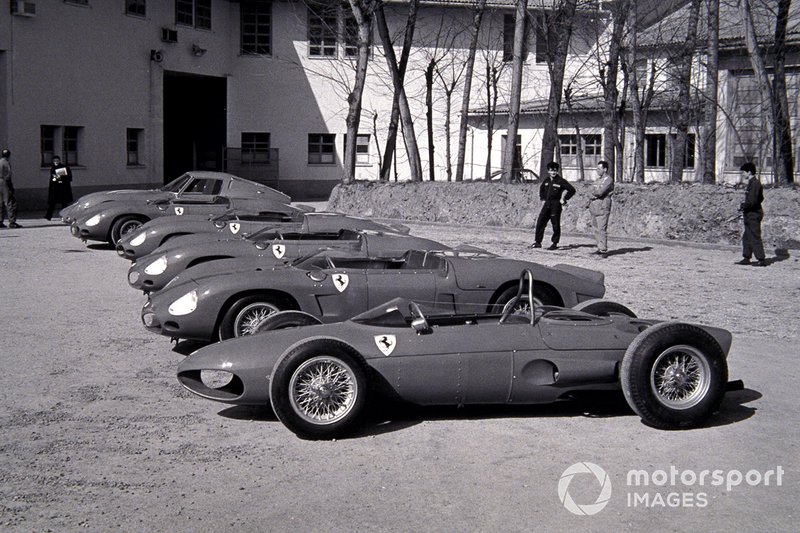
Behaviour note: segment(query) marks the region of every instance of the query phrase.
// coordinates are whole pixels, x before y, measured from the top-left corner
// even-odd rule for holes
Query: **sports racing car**
[[[174,238],[146,256],[139,258],[128,270],[128,282],[133,288],[147,292],[159,291],[173,278],[186,269],[196,265],[234,258],[257,258],[261,268],[288,263],[295,259],[323,249],[347,250],[355,256],[368,257],[397,255],[411,249],[426,250],[450,250],[449,246],[432,240],[400,234],[382,233],[364,230],[341,230],[337,232],[304,233],[300,232],[285,232],[279,229],[269,228],[255,233],[246,239],[211,240],[207,235],[189,235]]]
[[[411,250],[401,255],[382,257],[358,257],[347,251],[327,250],[297,260],[289,266],[264,267],[257,259],[227,259],[191,267],[176,277],[157,293],[151,293],[141,312],[143,323],[148,330],[174,338],[208,341],[252,334],[262,319],[275,311],[296,310],[309,320],[328,322],[341,321],[398,296],[448,305],[453,312],[484,312],[505,306],[514,296],[520,270],[530,269],[537,283],[533,296],[539,303],[572,306],[584,300],[602,297],[605,291],[602,272],[566,265],[546,266],[530,262],[498,257],[484,252],[438,252]]]
[[[309,233],[335,233],[342,229],[361,229],[404,234],[409,234],[409,228],[401,224],[375,222],[369,219],[332,212],[304,212],[290,221],[277,217],[271,212],[259,212],[251,213],[238,210],[234,210],[215,217],[164,217],[149,221],[138,230],[130,233],[117,243],[117,253],[121,256],[134,261],[143,256],[151,253],[157,248],[175,237],[189,235],[207,235],[212,240],[221,240],[250,237],[256,232],[266,229],[280,229],[286,232]]]
[[[500,314],[427,313],[420,304],[400,297],[340,323],[280,329],[211,345],[192,353],[179,366],[176,377],[185,388],[202,397],[229,404],[271,406],[278,418],[296,435],[308,439],[335,438],[353,429],[373,396],[385,396],[419,405],[532,404],[556,402],[586,391],[622,390],[629,404],[647,425],[665,429],[691,427],[703,423],[718,408],[728,385],[727,357],[733,336],[723,329],[695,324],[638,319],[627,313],[592,313],[590,307],[601,310],[610,303],[594,300],[584,310],[535,305],[522,315],[509,306]],[[528,301],[534,301],[531,279],[536,276],[527,272]],[[523,294],[521,282],[515,300]]]
[[[187,173],[159,190],[147,191],[128,190],[93,193],[84,197],[61,211],[62,221],[70,224],[72,234],[80,239],[116,243],[123,236],[139,227],[146,221],[163,216],[199,214],[203,215],[220,214],[231,209],[231,198],[239,198],[240,208],[261,211],[277,211],[291,214],[304,210],[288,206],[290,197],[269,187],[225,173],[196,171]]]

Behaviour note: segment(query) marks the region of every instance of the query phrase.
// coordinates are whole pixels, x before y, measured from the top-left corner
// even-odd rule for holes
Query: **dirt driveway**
[[[796,530],[797,501],[800,496],[800,415],[797,407],[800,264],[795,256],[774,258],[769,268],[734,267],[735,248],[698,248],[646,242],[612,241],[609,259],[592,259],[590,239],[566,235],[560,251],[529,250],[530,234],[526,231],[441,225],[411,225],[414,233],[451,243],[466,242],[514,257],[600,268],[606,273],[607,297],[626,303],[641,316],[698,321],[729,328],[735,336],[729,363],[731,378],[744,378],[746,389],[729,394],[709,428],[664,433],[642,425],[617,396],[598,402],[522,408],[423,409],[388,413],[352,439],[312,443],[297,439],[266,411],[228,407],[195,397],[180,387],[173,373],[183,357],[167,339],[145,332],[138,317],[143,298],[124,281],[128,265],[108,248],[80,243],[63,226],[22,218],[23,230],[0,230],[0,300],[2,307],[0,450],[0,531],[520,531],[543,530]],[[570,465],[590,462],[604,469],[611,493],[606,507],[592,516],[577,516],[561,505],[559,487],[579,505],[595,503],[604,480],[585,474],[563,476]],[[650,485],[632,485],[630,471],[643,472]],[[720,470],[720,484],[698,477],[703,471]]]

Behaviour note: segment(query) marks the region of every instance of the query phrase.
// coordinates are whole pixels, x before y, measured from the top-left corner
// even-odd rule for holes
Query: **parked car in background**
[[[252,334],[264,318],[277,311],[296,310],[323,322],[341,321],[398,296],[449,305],[453,312],[485,312],[506,305],[514,296],[520,270],[531,269],[535,280],[534,298],[541,304],[572,306],[582,301],[602,297],[605,291],[603,273],[567,265],[546,266],[530,262],[498,257],[489,253],[435,252],[415,250],[391,257],[358,257],[347,251],[326,250],[298,260],[288,266],[265,267],[256,259],[227,259],[191,267],[172,280],[160,291],[150,294],[142,310],[142,322],[148,330],[174,338],[208,341]]]
[[[203,215],[221,214],[231,209],[232,199],[236,198],[241,208],[258,211],[285,211],[290,213],[307,210],[289,206],[290,197],[265,185],[257,183],[225,173],[198,171],[187,173],[159,190],[124,190],[93,193],[85,196],[61,211],[62,221],[71,225],[72,234],[83,240],[92,240],[116,243],[123,236],[138,228],[145,222],[154,218],[173,215],[179,216],[196,214]]]
[[[149,221],[140,228],[121,239],[117,244],[117,254],[133,261],[151,253],[158,247],[179,236],[195,235],[202,236],[196,241],[211,240],[223,240],[243,238],[252,238],[256,232],[279,230],[291,233],[335,233],[342,229],[363,230],[391,233],[408,234],[410,229],[402,224],[377,222],[368,219],[331,212],[303,212],[289,220],[276,218],[275,213],[267,212],[248,212],[237,208],[216,217],[163,217]]]

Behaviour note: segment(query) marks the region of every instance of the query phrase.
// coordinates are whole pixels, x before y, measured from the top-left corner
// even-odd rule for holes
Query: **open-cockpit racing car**
[[[334,438],[353,430],[368,403],[380,395],[420,405],[533,404],[556,402],[584,391],[622,390],[628,403],[647,425],[666,430],[700,425],[716,411],[728,387],[727,355],[733,339],[728,330],[681,322],[662,322],[637,318],[621,304],[599,300],[585,302],[580,309],[535,304],[532,272],[524,272],[514,302],[526,297],[532,306],[507,305],[501,313],[458,313],[430,314],[421,304],[399,297],[341,323],[282,328],[206,346],[188,356],[178,367],[177,378],[184,387],[202,397],[230,404],[271,406],[279,420],[302,439]],[[279,323],[280,312],[265,320]]]

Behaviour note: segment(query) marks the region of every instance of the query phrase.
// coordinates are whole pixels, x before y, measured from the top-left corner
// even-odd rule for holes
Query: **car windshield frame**
[[[193,177],[190,173],[185,173],[168,183],[159,189],[160,191],[167,192],[179,193]]]

